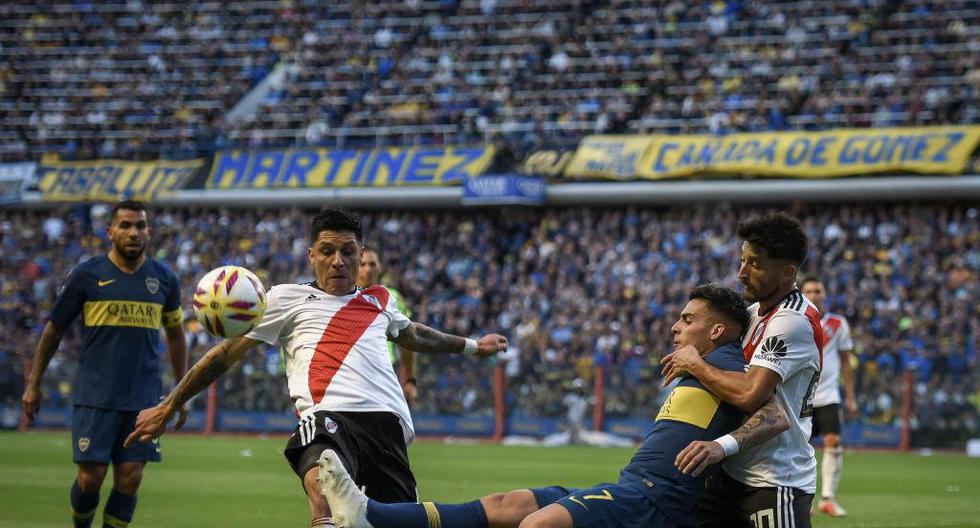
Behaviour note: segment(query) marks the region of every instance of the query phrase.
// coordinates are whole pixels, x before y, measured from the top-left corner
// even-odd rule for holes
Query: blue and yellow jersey
[[[130,274],[119,269],[104,255],[79,264],[70,274],[52,310],[50,320],[57,328],[67,328],[80,313],[83,319],[83,341],[77,374],[73,388],[74,404],[115,410],[139,410],[158,403],[162,390],[160,356],[160,328],[182,324],[179,283],[175,273],[148,257],[137,272]]]
[[[676,523],[690,522],[707,477],[718,472],[721,464],[716,464],[697,478],[683,474],[674,467],[676,456],[693,441],[713,440],[737,429],[744,422],[745,415],[741,410],[722,401],[710,392],[695,378],[685,375],[673,389],[661,407],[654,428],[647,436],[628,465],[621,471],[620,482],[638,483]],[[722,370],[744,372],[745,364],[739,341],[716,348],[705,357],[706,362]]]

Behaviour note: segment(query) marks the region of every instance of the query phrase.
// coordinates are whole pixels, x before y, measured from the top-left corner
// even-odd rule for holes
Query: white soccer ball
[[[200,279],[194,292],[193,308],[197,318],[208,332],[222,338],[231,338],[240,336],[248,332],[261,320],[266,308],[266,297],[264,288],[260,280],[250,271],[242,267],[229,265],[220,267],[210,271]]]

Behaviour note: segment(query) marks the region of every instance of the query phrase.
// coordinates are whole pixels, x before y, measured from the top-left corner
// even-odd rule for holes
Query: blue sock
[[[137,498],[135,495],[127,495],[115,489],[113,489],[105,505],[103,517],[103,528],[126,528],[132,520],[136,506]]]
[[[75,528],[90,528],[96,511],[99,500],[99,495],[98,491],[91,493],[84,493],[80,488],[76,479],[71,486],[70,499],[72,511],[72,515]]]
[[[478,500],[461,504],[438,504],[427,502],[419,504],[411,503],[384,504],[373,500],[368,500],[367,519],[375,528],[436,528],[440,527],[449,528],[488,528],[488,520],[482,505]]]

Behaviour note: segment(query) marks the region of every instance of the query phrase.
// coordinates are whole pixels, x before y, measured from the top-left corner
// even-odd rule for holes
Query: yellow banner
[[[706,174],[747,175],[823,178],[889,172],[912,172],[928,174],[959,174],[964,172],[970,156],[980,141],[980,126],[917,127],[831,130],[818,132],[745,133],[722,136],[697,135],[613,136],[590,136],[583,141],[565,172],[565,176],[620,178],[638,177],[655,179]]]
[[[136,199],[150,201],[157,197],[170,194],[180,187],[204,165],[204,160],[176,161],[163,160],[139,162],[115,160],[83,161],[61,161],[54,157],[45,157],[37,168],[38,185],[44,201],[113,201],[121,199]]]
[[[277,151],[223,151],[216,155],[206,187],[213,189],[316,188],[321,187],[436,185],[459,185],[468,178],[482,175],[493,160],[494,148],[489,146],[469,147],[430,147],[390,148],[370,150],[335,150],[318,148]]]
[[[583,139],[565,168],[565,175],[571,177],[600,177],[630,179],[636,176],[639,161],[648,148],[653,139],[649,136],[605,135],[603,136],[588,136]]]

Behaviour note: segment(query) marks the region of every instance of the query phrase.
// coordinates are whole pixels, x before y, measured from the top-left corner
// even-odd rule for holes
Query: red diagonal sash
[[[313,403],[317,404],[321,401],[329,385],[355,344],[387,305],[389,294],[386,289],[378,285],[374,285],[361,292],[331,318],[317,344],[309,369],[308,381]],[[368,299],[372,296],[380,303],[379,307]]]

